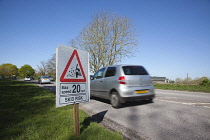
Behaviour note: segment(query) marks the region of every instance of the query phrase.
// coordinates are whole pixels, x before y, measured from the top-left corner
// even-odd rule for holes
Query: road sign
[[[90,94],[89,87],[90,87],[89,82],[89,56],[88,52],[82,50],[78,50],[69,46],[59,45],[59,46],[56,50],[56,107],[59,107],[71,104],[79,103],[84,102],[89,102],[90,98],[89,92]]]
[[[84,73],[83,67],[82,67],[80,59],[78,55],[77,50],[74,50],[64,70],[64,71],[61,76],[60,79],[61,82],[86,82],[86,77]]]

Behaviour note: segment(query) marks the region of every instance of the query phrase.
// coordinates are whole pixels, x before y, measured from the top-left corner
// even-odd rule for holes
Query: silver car
[[[30,77],[26,77],[25,76],[24,81],[30,81],[31,80]]]
[[[154,96],[155,98],[154,87],[150,76],[143,66],[137,65],[112,65],[114,66],[109,66],[101,68],[99,71],[97,71],[91,79],[90,88],[90,95],[93,96],[110,100],[111,104],[114,108],[117,108],[121,106],[121,103],[125,103],[126,101],[145,100],[143,99],[148,100],[152,103]]]
[[[49,77],[50,81],[54,81],[54,78],[50,76]]]
[[[38,83],[40,84],[47,83],[51,83],[50,78],[49,76],[40,76],[38,79]]]

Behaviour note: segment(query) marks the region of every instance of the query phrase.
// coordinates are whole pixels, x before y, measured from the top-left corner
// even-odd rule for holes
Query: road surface
[[[155,90],[156,94],[156,98],[153,103],[148,103],[143,101],[139,102],[130,103],[126,104],[123,108],[117,109],[112,108],[109,102],[97,99],[92,99],[89,103],[81,104],[80,106],[87,111],[91,111],[96,114],[102,112],[107,112],[103,117],[116,123],[121,125],[121,128],[125,127],[131,130],[131,134],[139,136],[144,139],[161,140],[166,140],[170,139],[177,140],[190,140],[194,139],[199,140],[205,140],[210,139],[210,94],[206,93],[180,92],[182,91]],[[134,139],[136,136],[135,137],[130,139]],[[124,133],[126,133],[126,129]]]

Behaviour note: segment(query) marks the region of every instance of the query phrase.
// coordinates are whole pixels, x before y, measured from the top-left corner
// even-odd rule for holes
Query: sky
[[[59,44],[70,46],[69,42],[77,36],[82,30],[86,26],[92,21],[92,17],[101,10],[114,12],[118,15],[130,18],[136,30],[139,50],[132,57],[123,59],[120,63],[125,64],[130,64],[143,65],[152,76],[166,77],[172,80],[179,78],[185,79],[187,76],[193,78],[206,76],[210,78],[210,0],[0,0],[0,65],[6,63],[11,63],[19,68],[26,64],[30,64],[36,70],[41,61],[45,61],[51,58]]]

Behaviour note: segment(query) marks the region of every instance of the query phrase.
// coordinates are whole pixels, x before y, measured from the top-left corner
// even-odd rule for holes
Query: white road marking
[[[161,99],[154,99],[156,100],[165,101],[166,102],[177,103],[181,104],[179,103],[186,105],[196,105],[201,107],[210,108],[210,106],[204,106],[206,105],[210,105],[210,103],[187,103],[174,101],[167,100]]]
[[[210,103],[182,103],[185,104],[191,104],[189,105],[193,104],[191,105],[196,104],[205,104],[203,105],[207,104],[208,105],[209,104],[210,106]]]

